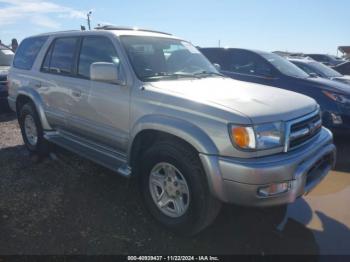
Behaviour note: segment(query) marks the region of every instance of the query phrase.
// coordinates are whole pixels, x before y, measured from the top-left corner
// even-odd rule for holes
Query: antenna
[[[92,11],[90,11],[87,13],[87,17],[88,29],[91,30],[90,17],[92,15]]]

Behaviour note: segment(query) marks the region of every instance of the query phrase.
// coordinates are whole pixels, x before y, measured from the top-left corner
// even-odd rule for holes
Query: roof
[[[271,54],[270,52],[259,50],[252,49],[238,48],[232,48],[216,47],[200,47],[200,49],[214,49],[231,50],[238,50],[247,51],[255,53],[262,55]]]
[[[118,26],[110,25],[103,25],[105,26],[99,26],[94,28],[97,30],[114,30],[119,31],[117,30],[124,31],[136,31],[149,32],[158,33],[162,34],[171,35],[171,34],[159,31],[148,29],[133,27]]]
[[[142,29],[129,27],[107,26],[101,26],[91,30],[82,31],[80,30],[73,30],[65,31],[51,32],[40,34],[40,36],[44,36],[59,35],[63,34],[66,35],[76,35],[76,34],[80,35],[91,34],[91,33],[96,34],[113,34],[118,36],[127,35],[144,36],[163,37],[167,38],[180,39],[170,34],[148,29]]]
[[[307,57],[301,57],[297,58],[293,57],[287,57],[288,60],[291,61],[306,63],[316,62],[314,61],[316,60],[311,59],[313,58]]]

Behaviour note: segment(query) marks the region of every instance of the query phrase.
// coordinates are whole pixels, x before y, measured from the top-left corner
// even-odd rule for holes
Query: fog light
[[[343,121],[341,116],[333,113],[331,113],[331,116],[333,124],[337,125],[342,124],[343,124]]]
[[[287,192],[289,190],[290,186],[289,182],[283,182],[285,183],[280,183],[272,184],[268,186],[262,187],[258,189],[258,194],[261,196],[266,197],[275,195]]]

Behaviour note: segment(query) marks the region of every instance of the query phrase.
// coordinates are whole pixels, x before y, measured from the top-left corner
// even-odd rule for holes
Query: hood
[[[341,93],[346,94],[350,94],[350,86],[347,84],[340,81],[334,81],[329,79],[321,78],[309,78],[305,80],[308,81],[311,83],[317,84],[322,90],[326,90]]]
[[[222,78],[215,77],[211,78],[206,78],[190,80],[166,81],[152,82],[150,85],[168,94],[183,97],[189,100],[204,103],[208,103],[226,108],[226,110],[234,112],[239,112],[244,116],[249,117],[254,124],[281,120],[285,121],[299,117],[314,111],[317,107],[316,102],[311,98],[297,93],[263,85],[239,81],[228,78]]]
[[[332,78],[332,80],[339,81],[339,82],[344,83],[348,85],[350,85],[350,76],[344,76],[340,77],[336,77]]]

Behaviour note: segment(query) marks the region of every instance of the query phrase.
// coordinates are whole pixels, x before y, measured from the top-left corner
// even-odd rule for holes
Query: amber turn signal
[[[231,130],[231,136],[234,143],[239,147],[245,149],[251,149],[255,147],[255,139],[254,132],[251,127],[246,127],[240,126],[238,127],[232,127]]]

